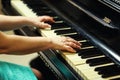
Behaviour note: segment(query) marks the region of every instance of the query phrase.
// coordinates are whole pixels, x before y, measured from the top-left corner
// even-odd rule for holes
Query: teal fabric
[[[2,61],[0,61],[0,80],[37,80],[37,79],[31,69],[31,68],[28,67],[15,64]]]

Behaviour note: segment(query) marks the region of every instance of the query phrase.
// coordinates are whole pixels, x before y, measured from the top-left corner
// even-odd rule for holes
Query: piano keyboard
[[[120,71],[119,73],[120,68],[116,65],[107,57],[99,50],[88,40],[81,35],[77,33],[77,31],[71,27],[71,26],[67,24],[61,19],[53,12],[43,3],[39,0],[12,0],[11,3],[12,5],[22,16],[33,17],[45,15],[49,15],[55,18],[56,22],[52,24],[52,26],[51,30],[45,29],[41,29],[40,31],[42,35],[47,37],[51,36],[61,35],[68,36],[75,39],[83,44],[81,49],[76,51],[78,52],[76,53],[62,52],[62,56],[72,67],[84,80],[120,80]]]

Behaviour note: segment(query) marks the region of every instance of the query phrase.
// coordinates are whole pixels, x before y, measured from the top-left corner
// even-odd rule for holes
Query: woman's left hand
[[[30,22],[31,20],[31,26],[33,26],[44,29],[45,28],[50,28],[51,26],[51,25],[47,23],[49,22],[50,23],[54,23],[55,22],[53,18],[54,17],[46,16],[40,16],[32,18],[31,18]]]

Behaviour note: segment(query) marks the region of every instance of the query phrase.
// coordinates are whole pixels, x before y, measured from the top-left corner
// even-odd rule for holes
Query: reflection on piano
[[[31,17],[46,15],[53,16],[56,21],[55,23],[51,24],[52,26],[51,30],[45,30],[35,29],[37,28],[32,29],[28,26],[17,30],[17,33],[27,36],[39,36],[40,34],[43,36],[51,36],[62,35],[71,37],[82,43],[82,47],[81,50],[77,50],[77,53],[61,52],[62,51],[52,50],[47,50],[40,52],[38,52],[41,60],[43,61],[46,67],[50,69],[50,70],[56,78],[55,80],[120,80],[120,42],[119,44],[120,38],[120,21],[119,23],[120,15],[119,11],[120,9],[120,1],[118,0],[2,0],[3,5],[3,9],[2,9],[6,14],[11,15],[19,15]]]

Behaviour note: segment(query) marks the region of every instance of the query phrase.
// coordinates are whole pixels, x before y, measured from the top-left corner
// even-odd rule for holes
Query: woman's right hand
[[[80,49],[81,47],[81,43],[80,43],[77,41],[69,37],[59,36],[55,36],[57,37],[48,37],[51,39],[52,43],[51,48],[54,49],[65,51],[74,52],[76,52],[75,48],[76,49]]]

